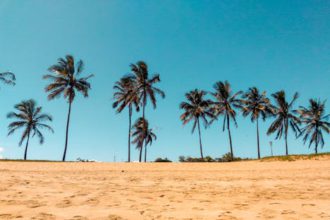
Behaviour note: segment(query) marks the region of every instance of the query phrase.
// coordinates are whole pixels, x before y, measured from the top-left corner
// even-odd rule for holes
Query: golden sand
[[[330,158],[322,160],[306,160],[290,162],[262,162],[258,161],[227,163],[151,163],[147,164],[127,163],[71,163],[35,162],[0,162],[0,219],[11,219],[15,218],[30,219],[199,219],[330,219]]]

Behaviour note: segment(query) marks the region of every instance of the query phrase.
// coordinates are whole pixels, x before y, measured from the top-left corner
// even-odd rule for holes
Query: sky
[[[93,159],[100,161],[126,161],[127,155],[128,111],[117,114],[112,107],[114,82],[130,71],[129,65],[140,60],[147,62],[150,73],[160,73],[161,81],[157,86],[166,92],[166,99],[158,98],[157,108],[153,109],[151,105],[147,105],[146,116],[158,138],[148,150],[148,160],[153,160],[158,157],[167,157],[176,161],[180,155],[199,157],[198,133],[191,134],[191,124],[183,126],[179,118],[182,112],[179,108],[180,102],[184,101],[184,93],[196,88],[211,91],[214,82],[227,80],[231,83],[233,91],[246,90],[254,85],[269,95],[284,88],[290,100],[297,90],[300,95],[295,107],[306,106],[309,98],[329,99],[330,87],[330,1],[276,0],[272,1],[236,0],[195,1],[175,0],[138,1],[88,0],[29,0],[0,0],[0,71],[13,71],[16,75],[18,84],[14,87],[0,84],[0,156],[5,158],[22,159],[25,147],[18,147],[20,132],[7,137],[9,120],[5,117],[15,104],[23,100],[33,98],[42,106],[44,111],[52,115],[54,120],[51,124],[55,131],[54,135],[45,131],[45,143],[40,146],[36,138],[31,139],[28,155],[28,159],[40,159],[61,160],[64,147],[65,127],[68,104],[63,98],[48,102],[44,88],[48,82],[42,79],[48,67],[56,63],[59,58],[71,53],[77,60],[82,59],[85,63],[84,75],[92,73],[96,76],[91,79],[92,87],[89,98],[77,96],[73,104],[67,159],[74,160],[78,158]],[[233,148],[236,156],[253,158],[257,157],[256,138],[256,126],[249,119],[238,116],[238,128],[232,127]],[[228,136],[221,129],[221,119],[210,127],[201,131],[205,155],[219,157],[229,151]],[[260,122],[261,156],[270,156],[269,142],[273,140],[273,150],[275,155],[285,154],[284,140],[274,140],[274,136],[267,136],[266,131],[272,121]],[[290,131],[289,136],[289,153],[296,154],[314,152]],[[325,138],[326,143],[321,152],[330,151],[330,138],[327,134]],[[138,151],[132,146],[132,160],[138,160]],[[330,113],[330,101],[326,103],[327,112]],[[142,113],[133,113],[134,121]]]

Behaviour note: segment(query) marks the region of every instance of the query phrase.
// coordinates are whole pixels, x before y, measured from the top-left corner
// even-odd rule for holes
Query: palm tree
[[[288,145],[287,141],[289,125],[291,128],[296,136],[300,131],[299,126],[300,122],[299,118],[295,116],[295,112],[292,108],[294,103],[297,99],[299,95],[296,91],[291,102],[287,102],[285,92],[282,90],[272,94],[272,96],[275,100],[277,106],[274,107],[274,111],[276,118],[274,122],[272,123],[267,132],[267,135],[277,132],[276,137],[276,139],[280,139],[284,133],[285,142],[286,154],[287,156],[288,154]]]
[[[33,138],[36,134],[39,139],[40,144],[43,144],[44,140],[44,137],[40,130],[41,129],[47,129],[52,132],[54,132],[52,128],[48,125],[43,122],[52,121],[52,117],[50,115],[40,112],[42,111],[42,107],[37,106],[35,100],[29,99],[31,100],[23,101],[14,107],[19,113],[13,112],[8,113],[7,118],[14,118],[19,120],[10,123],[8,127],[9,131],[8,135],[13,134],[17,129],[24,128],[24,130],[20,140],[19,145],[21,146],[24,140],[27,139],[26,144],[24,156],[24,160],[28,159],[27,158],[27,154],[30,137],[31,133]]]
[[[206,129],[208,122],[208,118],[213,118],[212,112],[210,110],[210,106],[211,108],[212,101],[204,98],[207,93],[204,91],[200,91],[202,90],[195,89],[185,94],[187,101],[181,103],[180,105],[180,109],[184,110],[184,112],[180,117],[180,118],[183,122],[183,126],[192,120],[195,122],[193,122],[192,133],[195,131],[196,125],[198,128],[199,138],[200,150],[201,158],[204,159],[203,154],[202,140],[201,135],[200,120],[202,120]]]
[[[142,156],[143,144],[145,149],[145,153],[144,162],[148,161],[147,160],[147,146],[148,144],[151,145],[154,139],[155,141],[157,137],[149,127],[149,122],[141,117],[134,123],[132,136],[134,137],[134,141],[133,139],[132,143],[137,145],[137,149],[139,149],[139,162],[143,161],[142,160]]]
[[[65,161],[67,149],[68,141],[68,136],[70,120],[71,110],[71,106],[77,92],[82,93],[84,97],[88,97],[88,92],[91,87],[90,83],[87,80],[93,76],[93,74],[89,75],[86,77],[79,77],[82,72],[83,72],[84,64],[82,60],[79,61],[75,64],[73,56],[68,55],[64,58],[59,58],[58,63],[49,67],[49,71],[54,74],[44,75],[43,79],[48,79],[52,81],[45,89],[46,92],[49,92],[48,99],[52,100],[55,98],[59,98],[63,93],[63,97],[68,100],[69,106],[67,117],[66,132],[65,144],[63,156],[62,161]]]
[[[244,117],[251,115],[251,120],[252,122],[256,121],[257,141],[257,145],[258,159],[260,159],[260,153],[259,134],[259,117],[261,116],[262,120],[265,121],[265,120],[268,116],[273,114],[273,109],[269,99],[266,96],[266,92],[259,93],[259,91],[256,87],[252,87],[244,94],[243,95],[244,100],[243,101],[242,111]]]
[[[130,142],[131,132],[131,125],[132,111],[132,107],[135,106],[136,111],[139,111],[139,98],[136,92],[135,91],[136,87],[135,83],[134,78],[133,78],[129,76],[125,76],[120,79],[120,80],[116,82],[114,88],[116,91],[114,95],[115,102],[113,104],[113,108],[117,108],[117,113],[118,113],[122,112],[124,108],[128,106],[129,118],[129,122],[128,143],[128,162],[130,162],[131,161],[130,156],[130,148],[131,140]]]
[[[159,74],[152,75],[150,79],[149,77],[149,73],[147,64],[143,61],[139,61],[135,64],[131,64],[131,70],[134,76],[136,83],[136,91],[138,94],[141,101],[142,107],[142,118],[145,118],[145,106],[146,108],[148,98],[149,98],[154,108],[156,108],[156,94],[160,95],[163,98],[165,98],[165,93],[160,89],[153,85],[159,82],[160,82],[160,78]]]
[[[138,94],[140,101],[141,99],[142,111],[142,118],[145,119],[145,108],[147,104],[148,98],[149,98],[154,108],[156,108],[156,95],[160,95],[163,98],[165,98],[165,94],[161,89],[157,88],[154,84],[160,82],[160,78],[159,74],[155,74],[150,77],[149,78],[149,73],[147,64],[143,61],[139,61],[135,64],[130,65],[132,73],[133,76],[136,84],[136,93]]]
[[[241,108],[242,104],[242,100],[236,97],[238,97],[241,93],[242,95],[242,91],[239,91],[233,94],[232,90],[231,92],[231,87],[228,81],[222,82],[220,81],[215,83],[213,87],[215,91],[211,93],[215,100],[213,104],[212,110],[215,117],[217,118],[221,115],[225,116],[224,117],[223,124],[223,131],[228,130],[229,141],[230,145],[230,152],[232,160],[234,158],[232,142],[230,127],[230,120],[232,120],[237,128],[236,114],[236,110],[235,112],[234,108]]]
[[[14,74],[11,72],[2,72],[4,73],[0,73],[0,81],[4,83],[5,84],[11,85],[15,85],[16,78]]]
[[[308,108],[302,107],[300,107],[300,109],[296,111],[300,116],[301,122],[306,126],[301,129],[301,132],[299,136],[300,136],[304,134],[304,144],[309,138],[309,148],[314,142],[315,146],[315,152],[317,155],[318,151],[318,147],[320,143],[322,148],[324,145],[323,133],[321,132],[323,131],[329,134],[330,132],[330,125],[329,120],[330,114],[326,115],[325,110],[325,102],[326,101],[322,102],[319,100],[314,99],[310,99],[309,102],[309,106]]]

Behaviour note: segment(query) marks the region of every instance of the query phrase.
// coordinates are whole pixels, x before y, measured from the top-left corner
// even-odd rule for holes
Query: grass
[[[326,156],[330,156],[330,152],[324,152],[326,153],[312,154],[305,154],[293,155],[273,156],[265,157],[261,159],[262,162],[267,161],[288,161],[305,160],[312,160],[310,159],[318,160],[318,159]]]

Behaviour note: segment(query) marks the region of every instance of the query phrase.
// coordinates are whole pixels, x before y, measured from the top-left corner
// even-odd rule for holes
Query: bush
[[[155,159],[154,163],[155,162],[173,162],[166,157],[163,159],[164,158],[159,158]]]
[[[182,156],[179,157],[179,162],[227,162],[236,161],[240,161],[243,159],[239,157],[236,157],[232,158],[230,153],[226,153],[220,158],[213,158],[209,156],[204,157],[204,159],[191,157],[189,155],[188,157]],[[248,160],[248,158],[247,158],[243,160]]]

